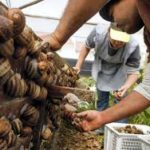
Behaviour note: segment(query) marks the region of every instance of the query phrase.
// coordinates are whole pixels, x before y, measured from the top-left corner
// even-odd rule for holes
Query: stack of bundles
[[[34,127],[36,127],[38,123],[39,117],[39,107],[29,103],[25,103],[23,107],[21,108],[19,116],[14,118],[12,117],[6,117],[4,116],[0,118],[0,149],[4,150],[11,149],[21,149],[22,145],[25,148],[29,148],[31,145],[31,143],[33,136]],[[52,129],[54,128],[50,120],[47,117],[47,121],[43,126],[43,128],[41,132],[41,138],[45,140],[51,140],[53,134],[52,133]]]
[[[56,53],[50,51],[49,43],[44,43],[32,30],[32,29],[26,26],[24,14],[18,9],[9,9],[0,2],[0,89],[3,89],[4,94],[13,97],[23,97],[27,96],[36,103],[37,107],[31,105],[27,103],[21,108],[19,116],[12,118],[8,118],[9,116],[5,118],[0,118],[0,149],[7,149],[13,147],[17,147],[14,149],[20,149],[19,145],[25,145],[25,143],[29,143],[32,140],[34,128],[37,127],[40,117],[41,109],[43,106],[42,104],[34,100],[42,101],[47,99],[48,95],[48,88],[53,85],[73,87],[75,86],[75,83],[78,78],[76,71],[71,67],[60,57]],[[47,116],[45,115],[43,119],[45,123],[39,126],[42,127],[42,131],[38,134],[45,140],[50,140],[52,136],[52,131],[60,125],[60,119],[61,121],[60,113],[60,104],[56,104],[51,99],[51,107],[45,106],[48,112]],[[30,138],[29,142],[25,140],[28,136]]]
[[[42,100],[46,99],[48,94],[47,88],[53,85],[66,86],[71,87],[75,86],[75,83],[78,77],[76,71],[72,68],[60,57],[54,52],[51,52],[48,43],[44,43],[32,30],[32,29],[25,25],[25,17],[23,13],[18,9],[9,9],[0,2],[0,86],[3,87],[5,93],[10,96],[14,97],[18,97],[29,96],[33,99]]]

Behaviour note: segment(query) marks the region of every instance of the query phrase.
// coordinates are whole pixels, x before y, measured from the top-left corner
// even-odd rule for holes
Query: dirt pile
[[[94,135],[90,133],[80,132],[74,128],[74,127],[70,125],[65,122],[63,122],[61,128],[56,132],[52,142],[50,150],[103,150],[103,145],[102,138],[104,137],[100,136]],[[48,149],[48,145],[47,148],[45,149]]]

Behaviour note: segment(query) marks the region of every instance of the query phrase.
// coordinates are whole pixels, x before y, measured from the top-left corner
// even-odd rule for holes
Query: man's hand
[[[50,46],[50,48],[52,51],[56,51],[60,49],[62,46],[62,45],[59,41],[55,34],[53,33],[52,33],[49,35],[44,36],[43,40],[44,44],[46,42],[48,42]]]
[[[127,86],[123,85],[120,89],[114,92],[114,96],[119,100],[123,97],[126,92],[127,92],[128,88]]]
[[[86,111],[76,114],[76,117],[80,119],[77,119],[76,123],[75,123],[78,128],[83,130],[84,131],[90,131],[101,127],[102,125],[102,118],[100,114],[101,114],[100,112],[93,110],[88,110],[90,111]]]
[[[77,73],[78,75],[80,72],[80,68],[76,67],[73,67],[73,68]]]

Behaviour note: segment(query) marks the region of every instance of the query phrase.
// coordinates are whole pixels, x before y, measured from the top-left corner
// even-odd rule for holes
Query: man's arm
[[[143,82],[136,87],[133,92],[126,97],[119,103],[110,108],[106,109],[106,110],[101,112],[95,111],[88,111],[77,114],[77,116],[81,117],[84,120],[80,122],[79,122],[78,126],[82,128],[83,130],[88,131],[93,130],[102,126],[107,123],[108,123],[122,119],[136,114],[149,107],[150,105],[150,63],[148,63],[145,73],[144,77]]]
[[[48,41],[49,42],[53,50],[60,48],[68,39],[72,34],[76,31],[90,18],[99,11],[102,6],[108,1],[106,0],[69,0],[69,1],[65,9],[63,16],[62,16],[60,21],[57,27],[53,33],[52,32],[51,36],[47,37],[46,41]]]
[[[124,83],[118,91],[119,92],[116,92],[114,93],[115,97],[119,99],[124,96],[124,95],[129,88],[137,81],[138,77],[138,72],[134,72],[130,74],[128,74],[126,82]]]
[[[75,66],[75,70],[76,68],[78,73],[79,73],[83,64],[84,61],[90,50],[89,48],[88,48],[84,45],[83,45],[80,53],[79,56],[78,60]]]
[[[128,74],[127,80],[126,81],[123,86],[127,87],[128,88],[129,88],[137,81],[139,73],[138,75],[137,71],[136,73],[133,72],[132,74]]]
[[[112,109],[116,109],[117,114],[118,112],[118,118],[117,115],[115,112],[113,116],[113,112],[112,114],[112,119],[115,119],[114,121],[120,119],[122,116],[122,118],[126,118],[127,117],[135,114],[141,111],[150,106],[150,63],[148,63],[146,68],[144,78],[142,82],[133,90],[136,90],[129,95],[122,100],[124,101],[122,101],[110,110],[108,109],[109,110],[103,113],[111,113],[109,112],[114,110]],[[105,121],[106,122],[110,120],[111,120],[111,118],[107,117]]]
[[[80,71],[82,66],[85,59],[89,52],[92,48],[95,48],[95,43],[96,31],[96,27],[95,27],[88,36],[85,43],[82,47],[81,52],[80,52],[78,60],[75,67],[77,70],[79,74]]]
[[[131,86],[137,81],[139,73],[140,65],[140,58],[141,60],[139,45],[138,45],[136,40],[132,41],[135,42],[136,42],[136,46],[134,51],[133,51],[127,60],[126,64],[125,65],[125,66],[127,70],[127,78],[123,86],[120,86],[122,87],[118,90],[119,91],[114,93],[116,94],[114,94],[116,98],[120,99]]]
[[[93,130],[99,128],[108,123],[120,120],[121,119],[126,118],[130,116],[134,115],[149,107],[150,105],[150,100],[147,99],[143,96],[137,92],[133,91],[135,92],[133,92],[122,100],[121,102],[109,108],[104,111],[101,112],[97,111],[91,111],[93,110],[82,112],[76,115],[80,118],[83,120],[76,125],[81,128],[85,131],[88,131]]]
[[[133,91],[132,93],[123,99],[120,103],[113,107],[103,112],[102,115],[106,117],[104,120],[103,124],[107,124],[105,123],[110,122],[122,119],[122,118],[126,118],[130,116],[134,115],[140,112],[150,106],[150,100],[147,99],[142,95],[137,92]],[[107,114],[111,114],[110,116]]]

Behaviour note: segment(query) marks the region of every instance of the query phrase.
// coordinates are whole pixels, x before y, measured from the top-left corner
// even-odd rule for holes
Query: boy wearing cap
[[[121,30],[114,26],[116,25],[112,23],[110,27],[103,26],[101,25],[97,25],[89,35],[84,46],[82,48],[79,58],[75,67],[78,72],[80,72],[80,70],[85,59],[91,49],[94,48],[95,50],[95,57],[92,69],[92,75],[96,82],[96,85],[98,97],[97,107],[98,111],[101,111],[107,108],[109,104],[109,98],[110,92],[119,91],[115,93],[116,98],[115,103],[117,103],[120,98],[124,96],[128,89],[129,88],[135,83],[138,78],[139,69],[140,61],[140,52],[138,42],[131,36],[125,32],[119,31]],[[123,120],[120,122],[127,122],[127,120]]]

